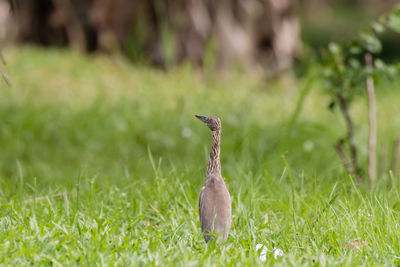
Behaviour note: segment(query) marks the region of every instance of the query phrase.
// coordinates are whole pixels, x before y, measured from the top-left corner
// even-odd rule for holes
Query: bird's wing
[[[211,207],[212,207],[211,203],[207,203],[210,201],[207,197],[207,190],[208,192],[207,188],[203,189],[200,195],[199,202],[199,213],[201,226],[202,232],[207,233],[211,232],[212,223],[213,217],[213,212],[211,211]]]

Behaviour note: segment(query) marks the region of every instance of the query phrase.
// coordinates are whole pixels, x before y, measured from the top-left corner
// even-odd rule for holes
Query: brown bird
[[[206,243],[214,237],[211,233],[216,233],[222,235],[224,242],[227,239],[231,224],[231,201],[229,192],[221,175],[220,152],[221,128],[221,120],[217,117],[207,117],[196,115],[195,116],[205,123],[212,132],[213,140],[208,161],[206,179],[199,198],[199,212],[201,227]]]

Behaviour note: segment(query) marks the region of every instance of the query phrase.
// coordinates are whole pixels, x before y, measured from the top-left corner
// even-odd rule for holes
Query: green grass
[[[2,82],[0,89],[0,265],[119,265],[238,266],[267,265],[285,266],[314,265],[318,266],[399,265],[400,238],[400,184],[396,182],[390,191],[386,190],[387,171],[380,176],[377,188],[371,192],[365,184],[355,185],[345,172],[332,147],[333,143],[344,134],[344,125],[337,112],[327,111],[329,100],[322,92],[319,81],[314,85],[294,123],[290,124],[299,94],[308,78],[297,80],[289,75],[275,82],[238,74],[217,78],[216,73],[204,75],[185,65],[167,73],[126,63],[123,59],[81,55],[67,51],[20,47],[4,50],[8,60],[7,71],[14,85],[11,89]],[[221,116],[223,126],[222,147],[222,168],[233,202],[233,224],[227,243],[204,244],[198,220],[198,198],[204,179],[211,134],[207,128],[194,118],[194,114]],[[377,87],[379,130],[379,147],[390,142],[400,131],[398,82]],[[359,98],[352,111],[357,120],[357,143],[365,145],[367,125],[364,99]],[[269,249],[266,263],[261,262],[254,250],[257,243],[264,243]],[[346,244],[358,239],[368,241],[368,246],[356,250],[346,249]],[[275,260],[272,254],[273,247],[280,247],[286,255]],[[366,163],[366,148],[360,147],[360,158]]]

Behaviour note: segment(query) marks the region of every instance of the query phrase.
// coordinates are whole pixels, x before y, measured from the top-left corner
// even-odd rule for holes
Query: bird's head
[[[221,122],[219,118],[214,116],[206,117],[198,115],[195,115],[196,119],[197,118],[206,124],[211,131],[216,131],[221,130]]]

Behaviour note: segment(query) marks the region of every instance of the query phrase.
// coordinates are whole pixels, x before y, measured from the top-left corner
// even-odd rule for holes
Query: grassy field
[[[345,134],[344,124],[338,113],[327,110],[329,99],[324,93],[318,80],[297,113],[295,107],[309,77],[297,79],[288,75],[275,82],[238,73],[223,77],[211,72],[201,73],[185,65],[167,73],[142,66],[133,66],[122,59],[82,55],[67,51],[20,47],[4,50],[8,60],[7,71],[13,83],[12,89],[0,82],[0,265],[123,266],[149,265],[202,266],[251,266],[255,265],[280,266],[389,266],[400,264],[400,184],[396,179],[391,191],[386,190],[387,170],[381,174],[376,188],[371,192],[366,184],[356,185],[345,172],[333,148],[334,142]],[[220,116],[223,126],[221,154],[222,170],[232,197],[233,213],[232,231],[227,242],[205,245],[200,230],[198,215],[198,198],[204,179],[211,134],[203,124],[194,118],[194,114]],[[399,81],[377,87],[379,138],[379,151],[400,133]],[[362,164],[366,163],[367,118],[364,99],[360,96],[352,110],[357,122],[357,136]],[[254,248],[260,242],[268,247],[267,262],[261,262]],[[275,259],[272,252],[274,247],[282,248],[284,255]],[[359,248],[349,247],[356,239],[369,243]]]

